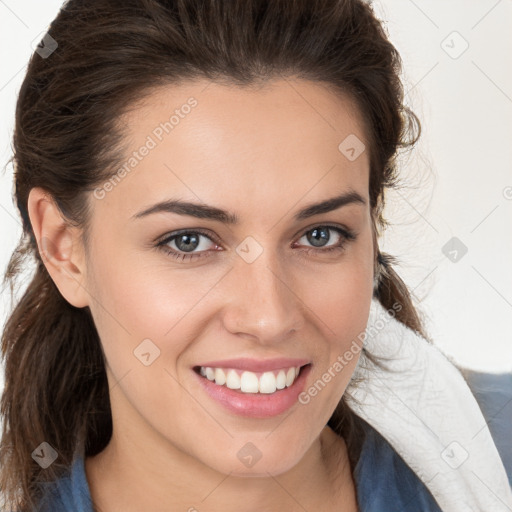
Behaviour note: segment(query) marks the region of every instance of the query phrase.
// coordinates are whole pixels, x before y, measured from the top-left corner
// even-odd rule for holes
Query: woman
[[[449,427],[437,440],[446,452],[429,459],[426,448],[438,449],[421,424],[421,409],[399,407],[436,392],[426,361],[438,361],[438,387],[450,381],[465,401],[462,425],[486,424],[461,376],[428,342],[406,286],[392,268],[392,258],[377,249],[385,189],[397,183],[395,159],[399,148],[413,145],[419,135],[419,121],[403,104],[399,57],[369,5],[359,1],[269,2],[72,0],[66,3],[31,60],[18,100],[14,140],[16,196],[26,235],[11,260],[8,276],[14,275],[24,255],[36,256],[37,273],[6,324],[2,342],[6,373],[1,412],[6,418],[0,452],[0,484],[8,510],[158,511],[169,510],[405,510],[472,510],[496,503],[496,511],[512,502],[503,466],[486,428],[472,449],[481,459],[480,478],[492,477],[494,489],[453,501],[469,482],[465,472],[445,462],[463,458],[457,446],[446,444],[447,434],[460,433],[454,420],[443,418]],[[446,403],[438,394],[428,409],[427,424],[434,424]]]

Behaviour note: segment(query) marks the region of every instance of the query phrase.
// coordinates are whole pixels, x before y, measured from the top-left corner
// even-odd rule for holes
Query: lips
[[[273,417],[283,413],[292,407],[298,405],[298,396],[303,390],[312,368],[312,364],[306,364],[300,368],[300,371],[297,377],[290,386],[276,391],[270,394],[249,392],[245,393],[239,390],[231,389],[223,385],[219,385],[205,377],[194,371],[196,382],[206,393],[215,402],[222,408],[227,411],[236,415],[260,419]],[[226,361],[212,361],[206,364],[226,364]],[[294,363],[301,360],[288,359],[286,364]]]

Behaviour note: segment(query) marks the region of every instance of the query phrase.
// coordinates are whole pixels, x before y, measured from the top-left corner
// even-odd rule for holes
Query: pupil
[[[312,233],[312,237],[308,235],[308,241],[314,245],[318,247],[322,246],[324,244],[320,243],[316,243],[319,241],[327,241],[329,240],[328,229],[326,228],[316,228],[310,232]]]
[[[195,249],[197,247],[198,243],[198,237],[195,235],[190,236],[186,234],[179,236],[176,241],[176,244],[179,249],[184,251],[191,250]]]

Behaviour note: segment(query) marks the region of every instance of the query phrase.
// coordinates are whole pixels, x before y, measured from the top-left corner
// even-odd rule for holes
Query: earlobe
[[[33,232],[36,239],[40,256],[49,274],[62,295],[69,303],[76,307],[84,307],[89,305],[89,296],[85,287],[85,263],[77,229],[69,225],[51,195],[43,189],[36,187],[30,190],[27,207]]]

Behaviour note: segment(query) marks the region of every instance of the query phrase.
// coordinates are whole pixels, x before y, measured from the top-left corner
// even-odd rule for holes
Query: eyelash
[[[193,230],[183,230],[174,233],[157,243],[156,247],[175,259],[188,260],[199,258],[209,257],[213,251],[203,251],[196,253],[181,253],[168,247],[167,244],[182,235],[187,234],[199,234],[204,236],[216,244],[220,245],[218,241],[208,233],[200,229]],[[356,240],[357,236],[355,232],[337,226],[321,224],[311,228],[304,232],[300,239],[307,233],[319,228],[327,228],[336,231],[342,238],[336,245],[323,249],[310,248],[300,249],[308,254],[311,252],[319,254],[324,254],[338,251],[343,252],[347,243]]]

